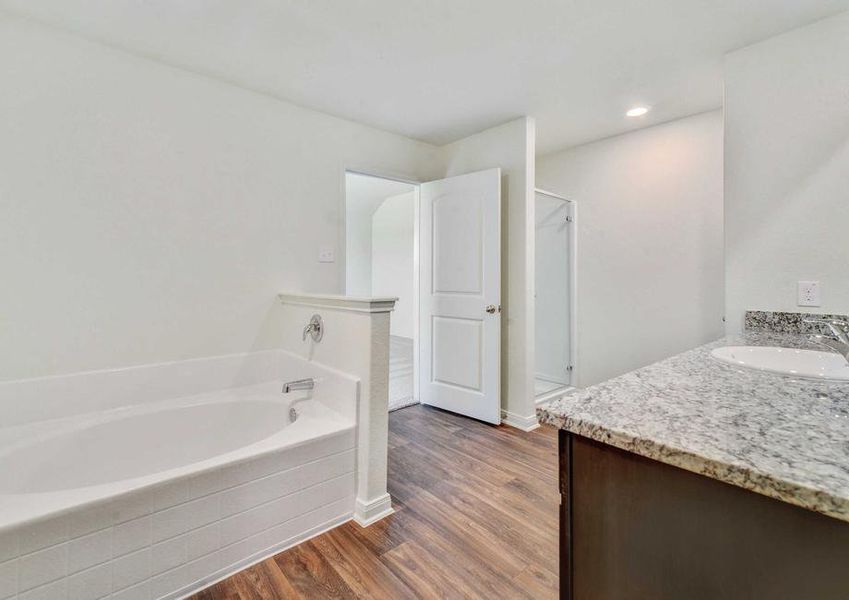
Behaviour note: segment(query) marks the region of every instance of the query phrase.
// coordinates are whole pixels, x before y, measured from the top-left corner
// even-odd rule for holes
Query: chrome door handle
[[[486,306],[485,311],[490,314],[500,313],[501,311],[501,306],[499,305],[491,305],[493,304]]]

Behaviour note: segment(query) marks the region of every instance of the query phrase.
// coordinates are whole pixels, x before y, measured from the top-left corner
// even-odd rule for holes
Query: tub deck
[[[158,414],[182,410],[203,409],[207,406],[232,406],[235,410],[244,402],[261,402],[279,404],[279,410],[272,413],[280,422],[280,429],[266,425],[266,432],[257,434],[257,440],[223,447],[221,452],[215,452],[215,443],[211,443],[210,456],[187,464],[178,464],[162,469],[151,465],[147,473],[114,481],[96,481],[96,485],[62,485],[32,490],[10,490],[0,471],[0,531],[51,518],[113,499],[149,490],[155,494],[157,487],[180,479],[200,477],[224,468],[237,469],[239,465],[288,448],[292,448],[353,429],[354,423],[320,404],[306,401],[297,404],[301,416],[293,425],[288,422],[288,407],[293,398],[280,396],[281,382],[267,382],[261,384],[69,417],[0,429],[0,465],[7,454],[12,464],[18,456],[34,453],[33,465],[47,465],[62,458],[39,454],[42,445],[60,437],[73,443],[74,437],[96,427],[108,431],[109,424],[118,422],[131,423],[133,419],[154,417]],[[45,485],[63,478],[64,473],[70,470],[82,470],[90,465],[80,464],[46,475]],[[186,437],[197,433],[190,417],[184,425]],[[106,462],[112,457],[108,452],[91,457],[91,461]],[[143,445],[136,449],[134,458],[143,461],[146,450]],[[151,443],[162,443],[152,432]],[[120,471],[127,471],[127,465],[115,467]],[[176,446],[186,443],[175,439]]]
[[[281,399],[279,382],[267,382],[259,385],[19,426],[0,431],[0,463],[5,455],[7,471],[17,462],[27,462],[14,478],[0,470],[0,598],[34,596],[46,598],[181,598],[247,566],[350,519],[354,508],[356,464],[356,424],[314,399],[297,403],[300,415],[294,423],[289,422],[290,395]],[[103,482],[104,466],[111,458],[115,473],[136,473],[131,479]],[[190,448],[186,456],[207,458],[186,464],[170,460],[169,454]],[[173,447],[157,447],[175,436],[174,421],[188,425]],[[255,442],[245,445],[245,423],[257,422]],[[97,448],[97,455],[86,458],[85,445]],[[233,415],[233,431],[228,435],[227,418]],[[278,432],[269,422],[279,418],[282,423]],[[143,463],[146,449],[152,456],[150,466]],[[74,483],[93,482],[98,484],[74,488]],[[254,416],[239,413],[251,408],[253,402]],[[44,477],[28,478],[29,472],[41,473]],[[66,436],[58,446],[55,436]],[[143,444],[148,432],[151,444]]]

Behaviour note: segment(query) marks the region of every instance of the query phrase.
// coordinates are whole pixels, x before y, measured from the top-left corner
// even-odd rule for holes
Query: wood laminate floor
[[[389,487],[396,513],[365,529],[350,522],[259,563],[195,595],[191,600],[220,600],[358,598],[553,598],[557,597],[558,511],[556,431],[546,427],[527,434],[509,427],[494,427],[417,404],[390,414],[389,453]]]

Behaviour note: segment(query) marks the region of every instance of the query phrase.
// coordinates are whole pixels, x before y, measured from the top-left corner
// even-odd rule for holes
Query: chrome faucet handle
[[[842,327],[849,327],[849,322],[840,319],[821,317],[815,317],[802,320],[807,323],[816,323],[833,324],[838,325]]]
[[[849,333],[849,322],[839,319],[830,319],[830,323],[840,328],[845,332]]]
[[[309,334],[312,337],[313,341],[317,342],[321,341],[323,334],[323,321],[320,315],[314,313],[308,325],[303,329],[302,339],[304,342]]]
[[[849,344],[846,343],[834,337],[817,334],[808,335],[808,340],[815,345],[828,349],[841,355],[849,364]]]
[[[804,319],[803,322],[813,324],[826,325],[836,339],[845,344],[849,344],[849,324],[845,321],[837,319],[821,318],[813,318],[809,319]]]
[[[812,317],[810,318],[803,319],[803,322],[808,323],[836,324],[842,326],[849,327],[849,322],[839,319],[823,317]]]

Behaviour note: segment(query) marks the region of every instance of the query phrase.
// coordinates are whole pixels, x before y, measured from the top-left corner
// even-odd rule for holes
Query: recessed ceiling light
[[[631,117],[638,117],[643,116],[649,112],[649,107],[642,106],[638,106],[632,108],[626,112],[626,116]]]

